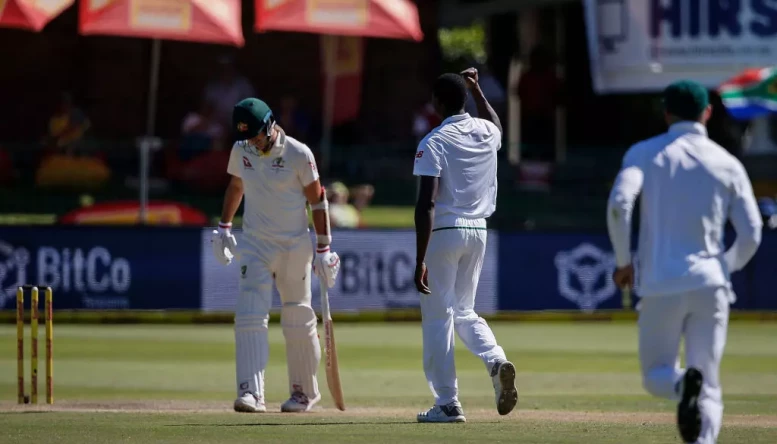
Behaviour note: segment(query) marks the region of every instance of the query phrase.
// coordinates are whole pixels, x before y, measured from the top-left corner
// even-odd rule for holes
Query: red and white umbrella
[[[324,172],[328,171],[331,133],[335,115],[334,106],[338,63],[331,58],[347,59],[345,65],[358,64],[358,72],[361,68],[361,42],[341,42],[334,36],[370,37],[415,40],[420,41],[424,38],[420,25],[417,7],[411,0],[255,0],[255,30],[259,32],[274,31],[286,31],[322,34],[322,48],[325,55],[324,66],[325,73],[323,134],[321,144],[321,168]],[[361,94],[357,91],[348,89],[350,93]]]
[[[156,115],[156,107],[161,47],[161,39],[208,43],[224,44],[242,47],[244,43],[241,20],[241,0],[81,0],[79,11],[79,32],[84,35],[106,35],[153,39],[146,131],[146,137],[141,139],[140,196],[140,220],[144,223],[147,217],[148,197],[148,174],[150,151],[159,145],[159,141],[153,137]]]
[[[256,0],[255,29],[260,32],[274,30],[350,36],[422,40],[423,36],[420,26],[417,8],[414,3],[408,0]]]
[[[106,35],[234,45],[240,47],[244,45],[241,21],[240,0],[81,0],[79,11],[79,32],[84,35]]]
[[[105,35],[153,39],[147,122],[147,136],[153,136],[154,130],[161,44],[161,39],[206,43],[225,44],[240,47],[244,46],[244,38],[242,33],[240,0],[81,0],[79,7],[79,32],[83,35]]]
[[[42,30],[51,20],[57,16],[64,10],[73,4],[75,0],[50,0],[46,1],[24,0],[0,0],[0,27],[14,28],[38,32]]]

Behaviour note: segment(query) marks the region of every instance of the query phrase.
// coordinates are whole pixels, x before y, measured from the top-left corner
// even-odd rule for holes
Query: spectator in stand
[[[353,205],[360,213],[368,206],[372,199],[374,195],[374,187],[369,184],[362,184],[354,186],[350,190],[350,194],[352,197]]]
[[[713,110],[707,125],[709,138],[720,145],[730,153],[741,160],[744,153],[744,146],[745,136],[750,123],[749,121],[737,121],[730,116],[722,102],[720,95],[716,90],[710,90],[709,97]]]
[[[339,181],[331,183],[327,190],[327,195],[329,203],[329,212],[331,225],[334,227],[345,228],[358,228],[361,223],[361,219],[359,211],[354,205],[349,204],[349,191],[345,184]]]
[[[231,56],[223,56],[219,61],[220,73],[219,77],[208,85],[205,90],[205,99],[213,103],[215,110],[215,120],[221,124],[224,128],[230,128],[231,124],[233,109],[236,103],[247,97],[252,97],[255,95],[253,87],[249,81],[237,71],[234,60]]]
[[[36,172],[35,179],[37,185],[41,187],[53,187],[85,190],[90,189],[97,189],[106,184],[112,174],[102,152],[87,153],[83,144],[85,134],[90,127],[90,121],[82,110],[74,105],[72,97],[69,93],[63,93],[53,115],[49,118],[48,132],[43,138],[44,152]]]
[[[555,156],[555,110],[561,99],[561,82],[557,75],[553,56],[544,46],[536,46],[531,53],[529,67],[521,76],[517,86],[517,91],[512,91],[519,96],[521,110],[520,115],[521,141],[527,148],[525,158],[533,160],[552,162]]]
[[[433,129],[440,125],[441,120],[434,110],[434,107],[431,101],[427,101],[422,107],[417,110],[414,116],[413,127],[413,136],[414,134],[416,145]]]
[[[198,155],[213,150],[220,150],[224,147],[226,132],[224,127],[220,122],[215,119],[215,104],[207,99],[204,99],[199,110],[188,114],[183,121],[181,130],[182,134],[179,158],[183,161],[189,160]]]
[[[297,139],[304,141],[308,144],[312,143],[311,124],[311,120],[308,114],[302,109],[298,105],[297,99],[291,96],[284,96],[280,102],[278,117],[278,122],[288,134],[294,134]]]
[[[333,227],[350,228],[356,228],[363,227],[363,221],[361,215],[362,210],[369,204],[374,194],[374,186],[367,184],[363,184],[354,186],[350,189],[341,182],[337,181],[330,184],[327,188],[327,196],[330,203],[330,221]]]
[[[73,104],[72,96],[65,92],[60,95],[58,106],[49,120],[48,129],[47,133],[43,138],[43,143],[48,153],[61,153],[72,155],[80,151],[82,141],[85,133],[90,127],[90,122],[84,112]]]
[[[206,97],[201,103],[200,110],[189,113],[182,122],[180,142],[177,147],[171,147],[166,154],[167,177],[173,181],[182,183],[192,189],[203,192],[208,192],[222,189],[229,180],[229,175],[224,174],[229,157],[229,150],[223,148],[227,147],[229,131],[215,116],[216,107],[214,102]]]

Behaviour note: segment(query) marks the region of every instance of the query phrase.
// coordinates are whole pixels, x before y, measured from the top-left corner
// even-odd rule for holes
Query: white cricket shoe
[[[290,398],[281,405],[281,412],[300,413],[310,411],[313,407],[321,398],[320,393],[315,399],[309,399],[308,396],[301,392],[294,392]]]
[[[493,367],[491,373],[492,381],[495,392],[495,397],[497,409],[500,415],[508,415],[514,408],[518,401],[518,393],[515,382],[516,376],[516,370],[514,365],[508,361],[502,361],[496,363]]]
[[[437,405],[434,406],[426,412],[422,412],[417,415],[417,421],[420,423],[462,423],[466,421],[461,405],[455,402],[443,406]]]
[[[240,397],[235,400],[234,405],[234,409],[236,412],[251,413],[262,413],[266,412],[266,408],[264,400],[250,392],[246,392]]]

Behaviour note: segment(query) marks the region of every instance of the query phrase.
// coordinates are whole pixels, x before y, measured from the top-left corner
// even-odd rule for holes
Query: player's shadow
[[[281,426],[285,427],[331,426],[343,425],[354,426],[397,425],[405,425],[420,424],[416,421],[380,421],[358,422],[345,422],[328,421],[324,422],[287,423],[276,422],[272,423],[246,423],[214,424],[204,424],[200,423],[194,424],[169,424],[168,427],[260,427],[265,426],[270,427]],[[499,423],[499,421],[478,421],[479,424],[494,424]]]
[[[302,426],[331,426],[342,425],[357,426],[361,425],[368,426],[379,424],[384,425],[394,424],[398,425],[416,423],[414,422],[379,421],[365,422],[337,422],[329,421],[327,422],[286,423],[243,423],[221,424],[172,424],[167,426],[174,427],[257,427],[266,426],[270,427],[279,426],[291,427]]]

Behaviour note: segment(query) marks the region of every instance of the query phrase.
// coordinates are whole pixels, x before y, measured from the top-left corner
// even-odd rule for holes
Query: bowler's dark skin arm
[[[435,201],[438,189],[439,182],[439,178],[428,176],[421,176],[420,189],[418,199],[416,204],[414,217],[415,221],[417,245],[417,251],[416,260],[418,264],[424,262],[426,253],[431,235]]]
[[[418,288],[422,293],[429,294],[428,288],[425,277],[425,267],[423,265],[431,236],[435,202],[438,190],[439,182],[439,177],[424,176],[420,176],[420,188],[414,215],[416,231],[416,242],[417,246],[416,265],[416,284]]]
[[[478,84],[475,88],[470,88],[470,92],[476,104],[479,118],[490,121],[495,124],[501,133],[503,132],[500,120],[496,113],[488,102]]]

